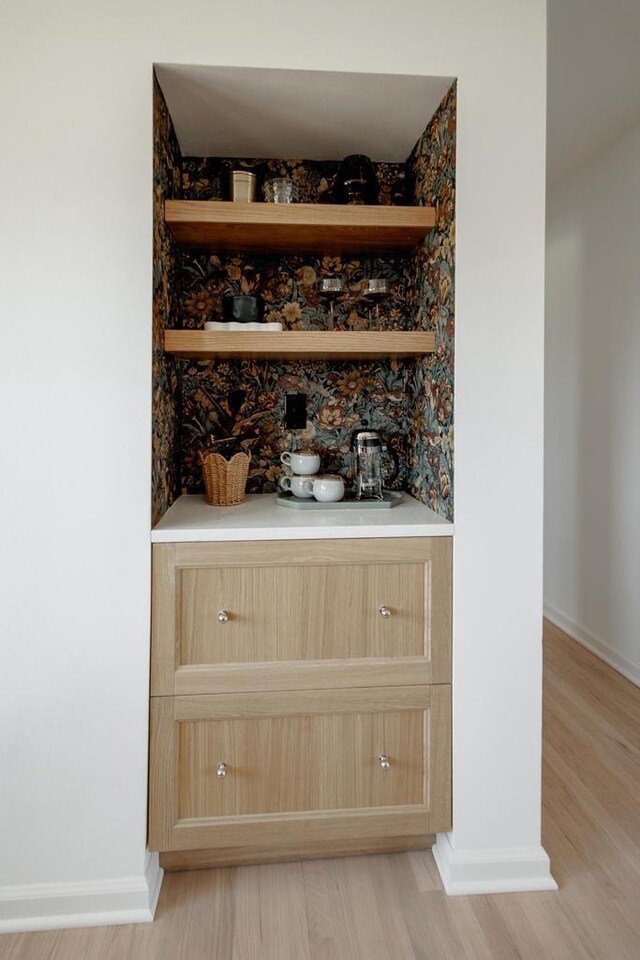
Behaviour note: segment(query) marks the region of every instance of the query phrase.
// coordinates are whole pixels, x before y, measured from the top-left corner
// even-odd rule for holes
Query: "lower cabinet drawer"
[[[178,735],[179,777],[179,815],[181,819],[210,817],[424,803],[425,717],[421,709],[393,712],[184,722],[180,724]]]
[[[348,824],[367,836],[431,833],[450,828],[450,686],[436,685],[241,695],[216,695],[151,699],[150,846],[160,850],[195,849],[233,842],[251,842],[252,828],[258,827],[262,843],[270,828],[277,840],[304,834],[307,839],[333,838],[336,832],[349,838]]]

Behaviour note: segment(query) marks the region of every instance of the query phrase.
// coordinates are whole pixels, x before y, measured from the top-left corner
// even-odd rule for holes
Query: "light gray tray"
[[[313,499],[304,499],[295,497],[290,493],[277,494],[276,501],[279,506],[298,510],[373,509],[389,509],[401,502],[404,494],[400,491],[384,491],[384,499],[380,501],[374,500],[363,500],[359,501],[351,498],[351,494],[347,493],[343,500],[335,502],[320,502]]]

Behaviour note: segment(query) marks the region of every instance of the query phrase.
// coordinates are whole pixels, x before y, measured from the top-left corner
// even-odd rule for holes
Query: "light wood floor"
[[[560,892],[446,898],[430,854],[411,853],[216,870],[166,875],[155,924],[15,935],[0,938],[1,960],[264,960],[437,960],[450,957],[473,960],[582,960],[639,960],[640,952],[640,691],[550,624],[546,625],[544,801],[543,839]]]

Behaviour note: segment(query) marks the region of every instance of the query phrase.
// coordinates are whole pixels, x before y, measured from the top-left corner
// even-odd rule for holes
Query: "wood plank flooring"
[[[408,853],[166,874],[154,925],[99,928],[0,936],[1,960],[428,960],[639,960],[640,951],[640,690],[547,622],[545,626],[545,695],[543,839],[560,892],[446,898],[431,854]]]

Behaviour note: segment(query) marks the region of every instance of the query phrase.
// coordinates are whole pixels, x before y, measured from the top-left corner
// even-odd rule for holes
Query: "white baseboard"
[[[114,880],[92,881],[73,883],[54,883],[0,888],[0,934],[77,927],[145,923],[153,920],[161,886],[163,874],[157,853],[148,854],[145,873],[138,877],[128,877]]]
[[[544,616],[560,629],[601,659],[636,685],[640,687],[640,666],[633,664],[602,641],[588,630],[576,624],[565,615],[550,605],[544,604]]]
[[[490,894],[532,891],[557,890],[557,885],[551,874],[549,858],[542,847],[471,851],[457,850],[452,846],[449,834],[439,834],[432,850],[446,893],[452,895]]]

